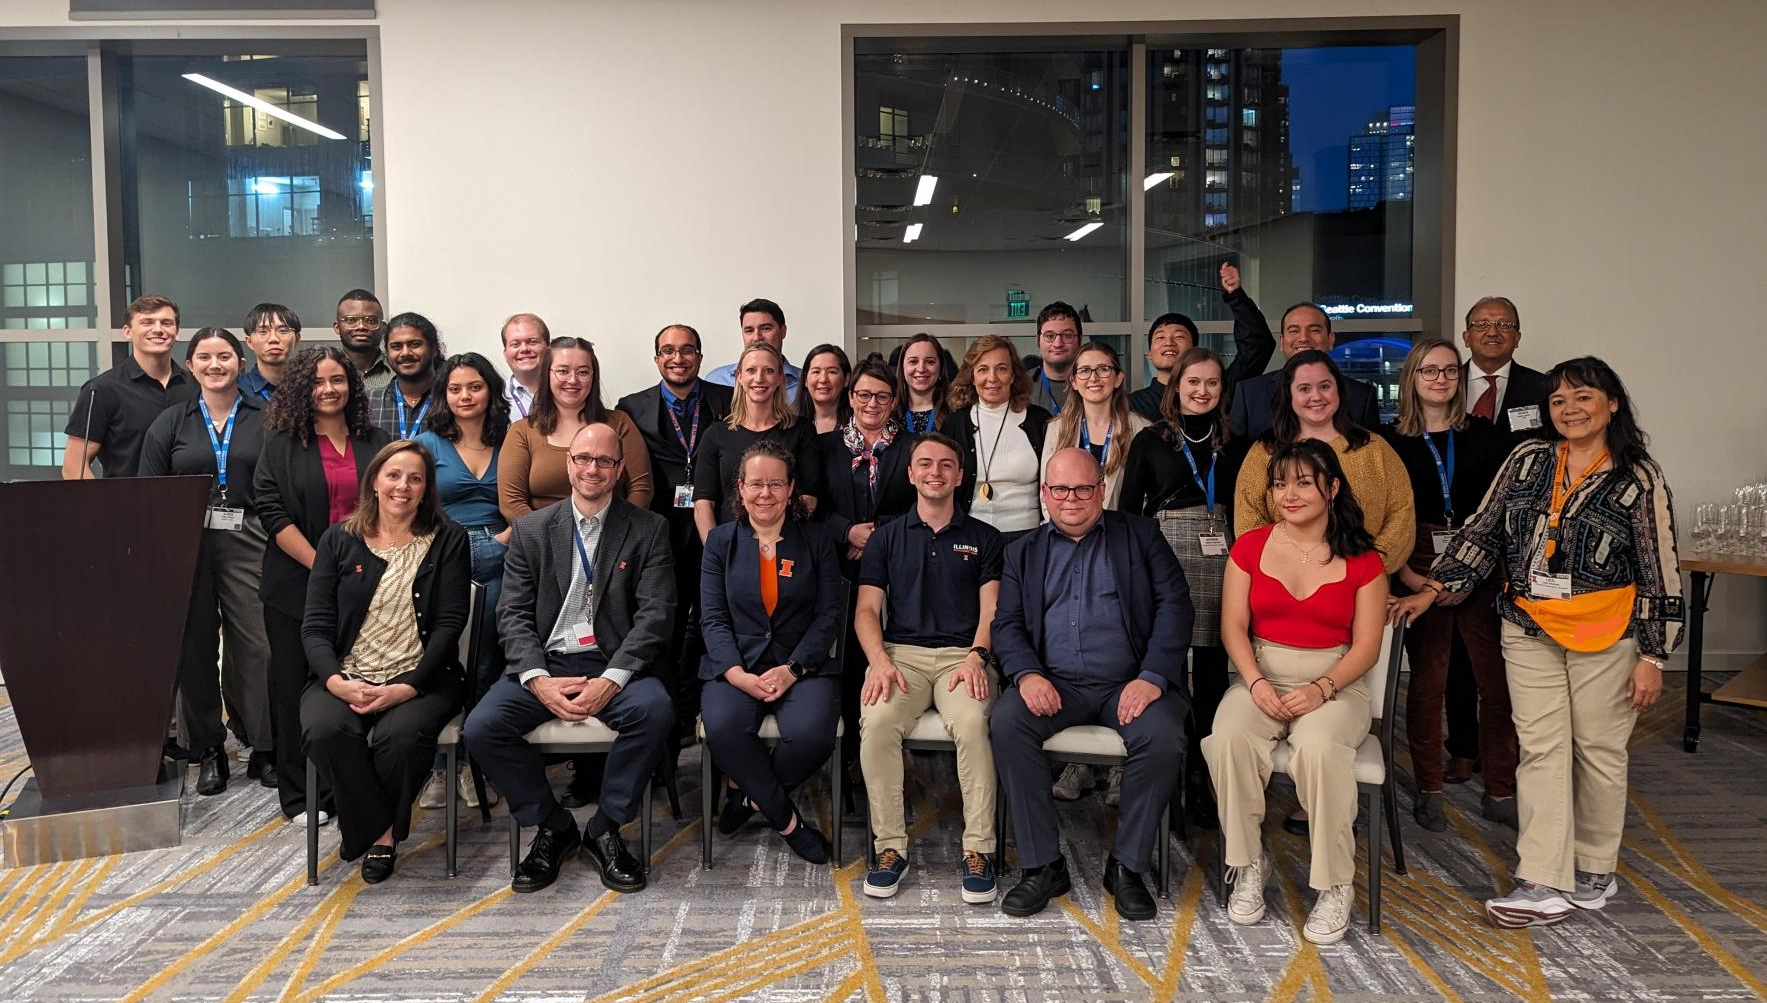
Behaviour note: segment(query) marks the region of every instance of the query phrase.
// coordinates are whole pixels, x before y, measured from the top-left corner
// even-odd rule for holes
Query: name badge
[[[579,647],[587,647],[595,645],[596,641],[593,625],[586,622],[578,622],[572,626],[571,633]]]
[[[1532,597],[1538,599],[1571,599],[1572,593],[1571,574],[1553,574],[1537,571],[1530,574],[1529,589]]]
[[[691,509],[693,505],[693,489],[691,485],[683,484],[675,486],[673,496],[673,507],[680,509]]]
[[[228,531],[239,531],[243,529],[244,510],[239,508],[232,508],[220,506],[212,506],[207,509],[204,528]]]
[[[1507,409],[1507,414],[1512,430],[1521,431],[1536,429],[1542,427],[1539,405],[1527,405]]]
[[[1224,534],[1202,534],[1198,538],[1203,556],[1224,556],[1229,554],[1227,540]]]
[[[1454,531],[1444,531],[1438,530],[1431,532],[1432,547],[1434,552],[1439,555],[1447,553],[1451,546],[1455,535]]]

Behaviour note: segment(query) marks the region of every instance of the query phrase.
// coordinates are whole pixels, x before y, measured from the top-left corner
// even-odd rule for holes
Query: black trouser
[[[291,819],[309,808],[309,792],[305,790],[305,755],[302,742],[301,699],[310,678],[301,635],[301,619],[266,604],[264,611],[265,630],[271,653],[268,679],[280,803],[283,813]],[[331,810],[329,784],[322,779],[316,807],[327,812]]]
[[[1475,760],[1480,757],[1478,698],[1478,687],[1468,651],[1458,632],[1454,632],[1451,641],[1444,699],[1447,721],[1446,748],[1451,758]]]
[[[408,837],[412,806],[429,775],[440,731],[462,704],[465,681],[446,673],[434,688],[382,712],[358,714],[317,680],[310,683],[300,701],[302,743],[332,792],[341,835],[340,858],[346,861],[357,859],[390,827],[395,843]]]
[[[1118,724],[1118,700],[1128,681],[1050,679],[1060,697],[1061,707],[1053,716],[1038,716],[1028,709],[1017,686],[1006,688],[990,713],[990,727],[996,768],[1008,798],[1022,868],[1046,866],[1061,858],[1059,831],[1050,778],[1050,764],[1042,744],[1057,732],[1077,725],[1101,725],[1117,730],[1127,748],[1113,853],[1119,863],[1138,873],[1149,872],[1160,822],[1168,807],[1179,772],[1179,759],[1186,747],[1184,696],[1168,691],[1128,725]]]
[[[1224,648],[1199,646],[1191,648],[1191,696],[1193,723],[1189,736],[1186,775],[1189,788],[1207,797],[1209,792],[1208,768],[1200,749],[1200,741],[1211,733],[1214,716],[1229,684],[1229,660]]]
[[[835,727],[839,716],[840,682],[834,676],[811,676],[796,681],[775,702],[763,703],[720,678],[704,684],[701,695],[701,710],[708,749],[716,766],[754,803],[777,831],[787,828],[795,810],[790,794],[826,763],[835,746]],[[768,714],[776,716],[780,738],[771,751],[758,735],[761,723]],[[836,823],[840,806],[835,806]]]
[[[699,597],[702,549],[696,529],[689,523],[685,534],[674,533],[675,574],[677,598],[666,669],[661,675],[674,705],[678,733],[691,737],[698,713],[701,684],[698,677],[700,659],[705,650],[699,627]]]
[[[494,684],[466,719],[463,737],[472,756],[489,781],[506,797],[513,816],[524,826],[538,826],[561,809],[546,778],[544,756],[524,739],[529,731],[556,718],[539,699],[509,675]],[[663,684],[652,676],[633,677],[595,717],[618,735],[608,756],[598,804],[599,813],[618,826],[638,818],[642,792],[664,751],[673,719],[673,709]],[[568,655],[549,652],[546,665],[553,676],[599,676],[607,664],[599,652]]]

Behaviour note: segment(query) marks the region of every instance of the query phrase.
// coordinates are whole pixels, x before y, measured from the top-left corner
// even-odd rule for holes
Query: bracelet
[[[1639,658],[1653,665],[1659,672],[1665,670],[1666,666],[1666,659],[1661,658],[1652,655],[1641,653]]]
[[[1329,699],[1335,700],[1341,691],[1334,679],[1328,675],[1319,678],[1331,687],[1331,694]]]
[[[1269,683],[1267,677],[1260,676],[1260,677],[1252,682],[1248,687],[1249,692],[1259,682]],[[1274,690],[1273,684],[1271,684],[1273,688]]]
[[[1438,594],[1442,594],[1443,590],[1440,586],[1434,584],[1427,581],[1423,584],[1422,588],[1432,590]]]
[[[1327,701],[1332,700],[1332,695],[1327,694],[1325,686],[1320,685],[1320,679],[1316,679],[1310,682],[1318,689],[1322,696],[1322,700]]]

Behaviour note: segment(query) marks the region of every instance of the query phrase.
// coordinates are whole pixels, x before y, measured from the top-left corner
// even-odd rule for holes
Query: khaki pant
[[[968,655],[968,648],[930,648],[886,644],[886,653],[908,683],[908,693],[892,689],[890,699],[860,708],[860,762],[866,782],[876,851],[892,849],[907,853],[902,740],[929,707],[936,707],[949,736],[954,740],[964,819],[963,849],[992,854],[995,842],[996,775],[988,725],[989,713],[999,689],[997,676],[989,670],[989,697],[982,701],[971,698],[965,685],[950,691],[950,675]]]
[[[1502,647],[1506,661],[1513,719],[1520,747],[1517,786],[1519,821],[1517,877],[1564,891],[1575,887],[1574,869],[1606,875],[1616,869],[1626,810],[1628,742],[1636,720],[1627,688],[1638,656],[1634,640],[1627,638],[1598,653],[1570,652],[1548,637],[1530,637],[1520,628],[1506,621],[1502,625]]]
[[[1216,713],[1211,734],[1200,742],[1215,787],[1227,866],[1249,866],[1262,851],[1261,832],[1274,747],[1286,737],[1291,753],[1289,768],[1302,806],[1308,812],[1311,837],[1310,887],[1322,890],[1353,882],[1356,867],[1353,825],[1357,812],[1358,791],[1354,770],[1355,750],[1369,733],[1372,717],[1366,679],[1359,679],[1321,707],[1289,723],[1270,718],[1257,707],[1242,679],[1236,674]],[[1299,649],[1253,638],[1257,666],[1279,693],[1288,693],[1328,673],[1348,648]]]

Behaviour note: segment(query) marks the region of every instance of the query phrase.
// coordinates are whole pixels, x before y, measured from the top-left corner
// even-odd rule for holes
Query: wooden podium
[[[210,486],[205,476],[0,483],[0,579],[7,583],[7,600],[0,604],[0,665],[35,776],[0,827],[5,866],[16,866],[178,844],[183,774],[163,770],[162,751],[172,710],[179,654]]]

